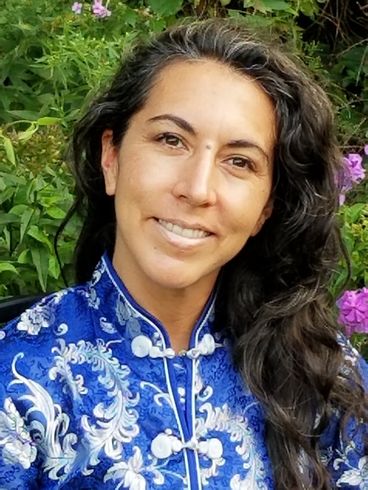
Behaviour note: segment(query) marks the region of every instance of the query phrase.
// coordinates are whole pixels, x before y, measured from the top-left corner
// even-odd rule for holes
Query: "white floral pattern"
[[[145,467],[141,451],[139,447],[135,446],[133,450],[134,454],[126,461],[121,461],[114,464],[107,472],[104,478],[104,483],[111,479],[120,481],[116,488],[116,490],[122,487],[132,490],[145,490],[148,488],[146,479],[143,475],[143,472],[148,473],[152,473],[154,483],[158,485],[164,485],[164,478],[161,472],[153,465]]]
[[[10,398],[6,398],[4,402],[4,411],[0,411],[0,446],[3,446],[3,451],[2,455],[5,464],[19,463],[27,470],[36,459],[37,451],[36,447],[31,438],[23,419],[18,412],[14,404]]]

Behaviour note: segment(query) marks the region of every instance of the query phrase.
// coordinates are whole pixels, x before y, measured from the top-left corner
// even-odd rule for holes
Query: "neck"
[[[214,281],[203,284],[195,284],[187,288],[179,289],[167,289],[155,284],[151,284],[149,280],[139,281],[136,275],[132,275],[123,268],[120,267],[119,260],[114,258],[113,263],[116,270],[135,301],[142,307],[153,315],[165,327],[170,339],[171,347],[177,352],[188,349],[192,331],[206,304],[214,286]]]

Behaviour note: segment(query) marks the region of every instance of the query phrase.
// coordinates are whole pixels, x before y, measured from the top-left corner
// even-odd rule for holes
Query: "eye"
[[[174,134],[170,133],[164,133],[160,135],[159,135],[157,139],[157,141],[158,141],[170,147],[175,148],[185,148],[185,146],[181,138]]]
[[[248,158],[240,156],[236,156],[232,157],[227,160],[230,164],[232,166],[236,168],[243,169],[247,169],[248,167],[251,171],[254,167],[253,161]]]

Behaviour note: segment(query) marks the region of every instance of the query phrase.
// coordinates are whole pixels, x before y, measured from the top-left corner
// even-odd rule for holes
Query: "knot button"
[[[151,444],[151,450],[153,455],[159,459],[163,459],[167,458],[173,454],[178,452],[183,449],[183,445],[181,441],[176,437],[172,435],[169,435],[165,433],[159,433],[153,440]]]
[[[199,452],[205,455],[210,459],[212,460],[221,458],[223,453],[223,448],[222,444],[220,440],[216,438],[213,438],[206,441],[200,441],[199,446]]]
[[[152,342],[148,337],[143,335],[139,335],[132,340],[131,347],[133,354],[137,357],[141,358],[146,357],[149,355],[152,348]]]

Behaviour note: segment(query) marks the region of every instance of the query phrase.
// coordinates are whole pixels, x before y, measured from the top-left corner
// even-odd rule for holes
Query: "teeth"
[[[159,219],[158,221],[163,227],[169,231],[178,235],[181,236],[188,238],[203,238],[210,235],[206,232],[198,229],[184,228],[176,224],[174,224],[170,222]]]

